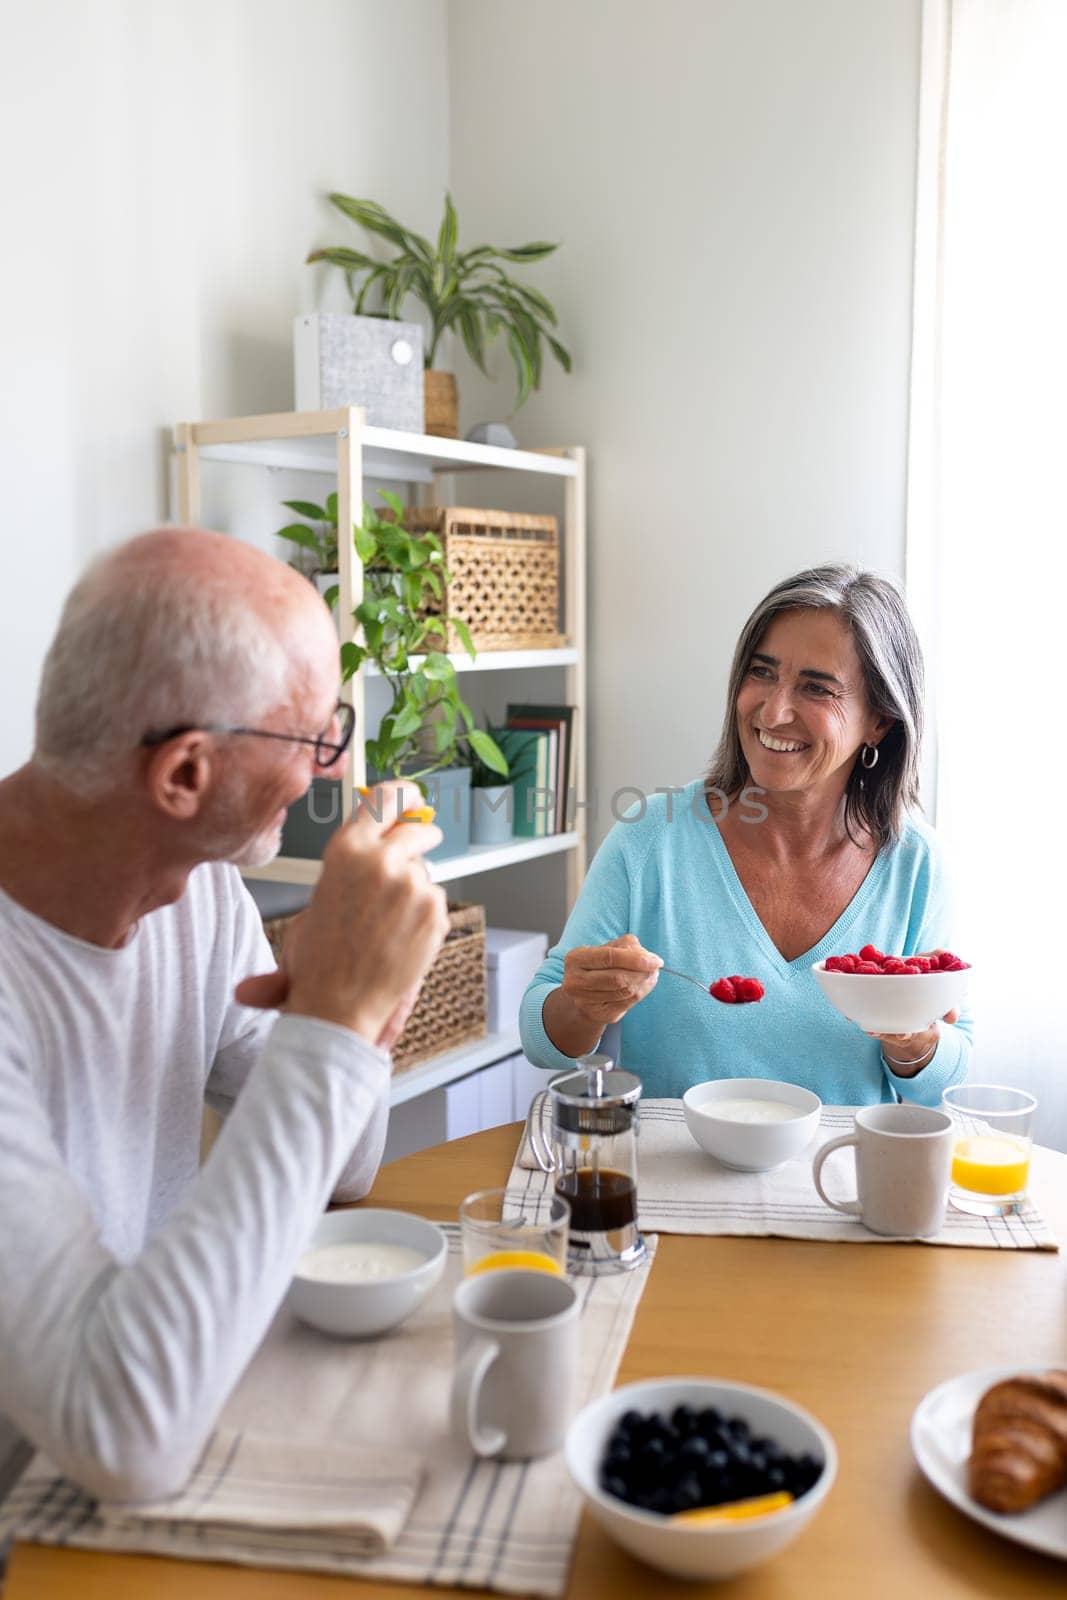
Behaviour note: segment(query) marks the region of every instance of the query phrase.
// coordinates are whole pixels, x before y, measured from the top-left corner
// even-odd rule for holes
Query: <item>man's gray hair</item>
[[[733,798],[752,780],[738,734],[736,706],[741,685],[754,653],[772,620],[781,613],[804,608],[833,610],[848,628],[858,653],[869,703],[873,711],[894,722],[879,744],[877,765],[866,771],[857,759],[846,789],[845,825],[852,838],[854,824],[880,847],[899,838],[907,809],[919,809],[919,768],[924,718],[924,667],[921,647],[902,594],[888,578],[849,565],[835,564],[804,570],[778,584],[756,607],[742,629],[731,667],[723,732],[707,775],[707,784]]]
[[[152,561],[118,571],[109,553],[94,562],[69,594],[44,664],[36,708],[35,759],[57,782],[88,797],[109,791],[129,779],[142,736],[182,725],[253,725],[291,698],[292,670],[278,635],[235,585],[206,582],[203,574]]]

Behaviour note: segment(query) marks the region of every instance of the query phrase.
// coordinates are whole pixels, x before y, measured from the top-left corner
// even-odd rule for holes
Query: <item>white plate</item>
[[[1022,1513],[1000,1514],[988,1510],[972,1498],[967,1489],[967,1462],[970,1454],[973,1415],[981,1396],[995,1383],[1008,1377],[1037,1375],[1050,1369],[1045,1367],[987,1369],[960,1375],[941,1384],[925,1396],[913,1414],[910,1431],[912,1448],[918,1464],[930,1483],[962,1512],[1001,1535],[1043,1553],[1067,1560],[1067,1489],[1061,1490]]]

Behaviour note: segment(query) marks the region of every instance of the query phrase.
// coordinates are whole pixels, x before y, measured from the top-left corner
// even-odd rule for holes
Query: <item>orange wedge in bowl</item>
[[[793,1502],[793,1496],[785,1490],[769,1494],[710,1507],[698,1508],[677,1513],[671,1516],[671,1522],[693,1525],[701,1525],[719,1522],[740,1521],[762,1516],[784,1508]]]

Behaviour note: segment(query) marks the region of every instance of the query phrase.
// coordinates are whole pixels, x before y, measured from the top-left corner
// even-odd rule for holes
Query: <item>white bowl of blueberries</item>
[[[829,1493],[838,1466],[833,1438],[815,1418],[783,1397],[743,1384],[700,1378],[651,1379],[623,1386],[586,1406],[571,1423],[565,1446],[567,1466],[595,1518],[618,1543],[650,1565],[680,1577],[710,1579],[728,1577],[755,1565],[786,1547],[810,1521]]]

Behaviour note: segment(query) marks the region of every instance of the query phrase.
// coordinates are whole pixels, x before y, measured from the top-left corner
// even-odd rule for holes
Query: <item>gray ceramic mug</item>
[[[464,1279],[452,1297],[457,1359],[452,1391],[453,1431],[479,1455],[523,1460],[560,1449],[572,1413],[578,1373],[579,1302],[575,1289],[564,1277],[521,1269],[494,1269]]]
[[[955,1133],[952,1118],[944,1111],[908,1104],[867,1106],[855,1114],[855,1133],[834,1139],[821,1147],[814,1159],[813,1178],[820,1197],[833,1208],[861,1219],[866,1228],[884,1236],[922,1238],[938,1233],[944,1222]],[[854,1146],[858,1199],[837,1201],[825,1192],[821,1179],[822,1167],[832,1150]]]

